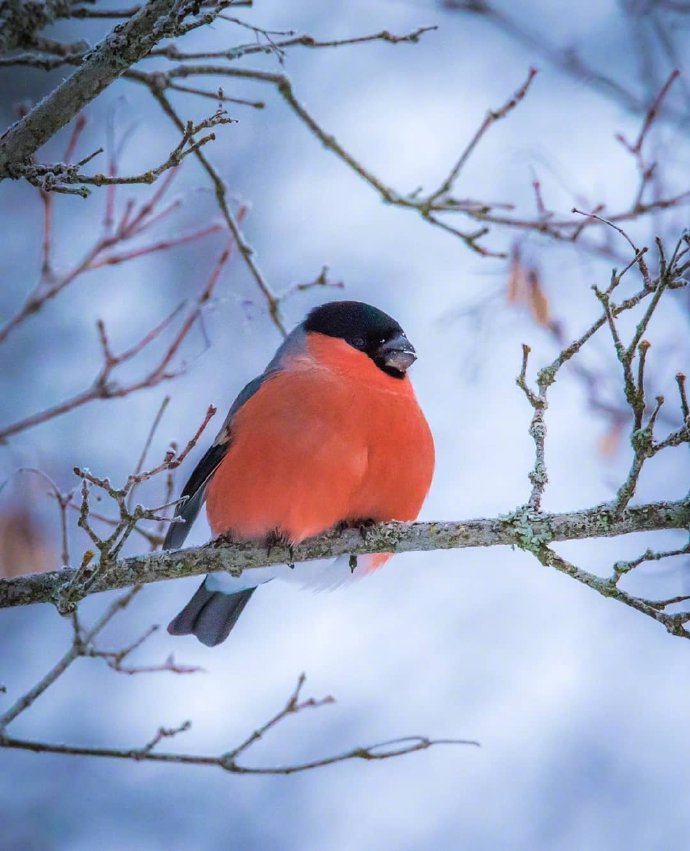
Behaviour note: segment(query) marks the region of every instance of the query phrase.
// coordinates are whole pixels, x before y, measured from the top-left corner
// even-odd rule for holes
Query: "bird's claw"
[[[376,524],[376,521],[370,518],[359,521],[358,526],[359,532],[362,540],[366,542],[368,534],[370,528]]]
[[[370,518],[363,519],[345,520],[336,524],[336,531],[340,534],[349,529],[358,529],[358,530],[363,541],[367,540],[368,529],[376,524],[376,521]]]

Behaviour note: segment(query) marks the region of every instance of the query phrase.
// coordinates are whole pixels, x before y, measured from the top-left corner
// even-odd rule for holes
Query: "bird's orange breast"
[[[294,543],[326,530],[343,521],[364,519],[385,520],[413,520],[417,515],[430,486],[434,465],[433,439],[408,378],[398,379],[385,374],[367,356],[348,345],[345,341],[319,334],[309,334],[305,352],[293,356],[286,368],[268,379],[232,419],[230,448],[211,480],[207,494],[207,514],[214,535],[229,533],[237,539],[262,539],[275,530]]]

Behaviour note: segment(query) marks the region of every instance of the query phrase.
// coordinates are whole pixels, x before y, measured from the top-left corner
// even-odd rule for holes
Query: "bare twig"
[[[55,753],[80,756],[94,756],[141,761],[173,763],[192,765],[214,766],[235,774],[274,775],[288,775],[356,759],[372,761],[393,758],[444,744],[479,746],[476,741],[464,739],[432,739],[422,736],[413,736],[387,741],[364,747],[359,746],[335,755],[300,763],[269,767],[257,767],[240,764],[236,759],[272,729],[288,717],[302,712],[306,709],[314,708],[332,703],[333,698],[299,700],[300,692],[305,679],[303,674],[299,679],[297,687],[282,710],[235,748],[216,756],[208,756],[178,753],[163,753],[154,749],[165,738],[170,738],[189,730],[191,726],[189,720],[174,728],[160,728],[148,743],[138,748],[122,749],[65,745],[13,738],[0,729],[0,747],[25,750],[40,753]]]
[[[428,195],[419,190],[405,194],[388,185],[356,158],[330,133],[325,130],[297,97],[288,76],[260,70],[216,64],[199,64],[185,63],[155,74],[132,69],[126,73],[127,78],[147,85],[162,104],[169,115],[175,111],[163,93],[180,79],[212,76],[254,81],[274,86],[290,108],[316,138],[377,192],[385,203],[414,211],[430,224],[460,239],[467,247],[483,256],[504,257],[504,252],[487,248],[482,241],[492,225],[522,232],[533,231],[563,242],[578,242],[589,251],[610,256],[612,251],[605,243],[584,241],[581,236],[595,224],[608,222],[620,224],[638,219],[651,213],[684,205],[690,201],[690,189],[670,195],[660,195],[647,201],[642,200],[642,191],[649,177],[644,178],[644,183],[629,208],[609,213],[605,220],[592,214],[583,222],[558,216],[545,209],[539,209],[537,218],[502,212],[512,210],[512,205],[504,203],[490,203],[452,196],[450,190],[469,157],[490,126],[498,119],[508,114],[525,96],[536,72],[531,68],[526,80],[501,108],[489,112],[440,187]],[[468,230],[453,225],[447,220],[450,215],[468,218],[478,226]],[[273,303],[260,284],[269,305],[269,313]],[[181,119],[176,116],[175,121],[179,127]]]
[[[525,81],[503,105],[497,109],[488,111],[483,121],[449,173],[438,189],[427,197],[427,202],[431,204],[441,197],[447,196],[452,189],[464,166],[480,141],[492,125],[506,116],[524,99],[533,80],[537,73],[537,69],[530,67]]]
[[[171,169],[148,198],[137,208],[132,200],[126,205],[123,215],[117,223],[112,222],[113,196],[106,196],[104,227],[102,232],[84,254],[81,260],[65,271],[58,274],[54,269],[49,256],[51,252],[53,208],[52,196],[41,193],[41,198],[51,198],[50,202],[44,200],[44,245],[42,271],[40,279],[27,296],[22,307],[0,329],[0,344],[4,343],[7,338],[83,275],[103,266],[114,265],[136,258],[171,249],[197,241],[219,231],[222,227],[218,222],[193,231],[165,239],[161,239],[117,253],[114,249],[127,245],[141,237],[165,219],[180,206],[180,201],[174,201],[166,207],[161,206],[175,176],[175,169]]]
[[[101,344],[103,361],[102,367],[90,387],[78,394],[55,405],[0,429],[0,443],[13,435],[43,423],[95,400],[118,398],[129,395],[145,388],[151,388],[174,378],[184,370],[184,364],[173,368],[172,364],[181,346],[211,298],[221,270],[230,256],[232,245],[228,244],[221,254],[208,281],[183,320],[173,338],[155,365],[149,369],[142,377],[122,383],[116,381],[114,374],[119,367],[135,358],[152,344],[170,325],[179,313],[183,305],[175,309],[169,316],[143,336],[137,343],[119,354],[113,353],[105,325],[102,321],[98,321],[98,332]]]
[[[226,197],[226,186],[217,171],[202,151],[198,149],[193,152],[213,185],[217,203],[232,238],[247,267],[266,302],[270,319],[283,337],[288,335],[280,309],[280,299],[275,294],[260,269],[254,257],[254,251],[247,242],[241,229],[242,216],[233,214]],[[165,115],[179,128],[183,127],[183,123],[156,81],[140,76],[150,87],[150,91],[161,107]]]
[[[267,53],[273,53],[282,60],[286,49],[296,46],[318,49],[323,48],[334,48],[380,41],[392,44],[415,43],[426,33],[436,30],[437,26],[423,26],[403,35],[396,35],[386,30],[372,34],[342,39],[320,40],[308,34],[280,33],[290,36],[286,39],[274,40],[269,36],[276,34],[257,27],[250,27],[255,31],[265,37],[265,43],[253,43],[235,46],[225,50],[197,52],[182,52],[174,45],[153,49],[148,56],[163,56],[169,59],[179,61],[187,61],[203,59],[222,59],[233,61],[248,55]],[[227,16],[221,15],[225,20],[231,20],[238,23],[237,19],[231,19]]]
[[[86,197],[90,194],[87,185],[100,186],[151,184],[155,182],[165,173],[178,167],[185,158],[216,138],[212,132],[198,138],[198,134],[203,130],[226,124],[234,123],[235,119],[228,117],[224,110],[218,109],[215,114],[196,124],[189,120],[184,127],[181,140],[173,149],[166,160],[158,166],[136,175],[98,174],[89,175],[82,172],[81,168],[87,160],[83,160],[74,165],[65,162],[49,164],[41,164],[33,163],[22,167],[20,176],[41,189],[43,193],[57,192],[71,194],[77,194]]]
[[[606,97],[611,99],[633,113],[644,113],[647,109],[646,101],[610,75],[607,70],[603,70],[587,63],[578,52],[570,46],[557,45],[548,40],[538,28],[522,22],[517,15],[498,8],[488,0],[442,0],[443,7],[449,10],[469,13],[479,17],[507,34],[516,41],[527,47],[531,52],[541,56],[563,73],[586,84]],[[669,110],[668,118],[675,121],[682,119],[677,110]],[[519,7],[507,7],[513,11]]]
[[[135,586],[112,602],[101,616],[82,638],[77,640],[76,636],[70,648],[45,676],[3,713],[0,717],[0,742],[7,726],[38,699],[64,672],[81,654],[83,644],[87,644],[97,636],[119,611],[126,607],[141,588]]]

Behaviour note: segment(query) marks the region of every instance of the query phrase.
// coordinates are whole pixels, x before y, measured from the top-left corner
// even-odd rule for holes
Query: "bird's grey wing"
[[[232,420],[241,407],[255,394],[266,381],[282,370],[287,358],[300,352],[304,347],[304,331],[299,325],[286,339],[280,347],[262,375],[250,381],[236,397],[221,428],[212,445],[202,458],[192,473],[181,494],[181,500],[176,507],[174,517],[168,529],[163,545],[163,549],[175,549],[182,546],[193,523],[198,515],[205,498],[207,488],[211,478],[230,448],[232,441]]]
[[[247,400],[256,393],[270,375],[265,373],[247,384],[233,403],[222,427],[211,446],[196,466],[182,491],[181,498],[176,507],[174,517],[168,529],[163,545],[164,549],[176,549],[182,546],[193,523],[198,515],[205,498],[207,488],[213,474],[227,453],[232,440],[231,429],[232,418]]]

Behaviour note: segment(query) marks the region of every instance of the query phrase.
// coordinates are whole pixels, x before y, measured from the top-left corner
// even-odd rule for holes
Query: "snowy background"
[[[205,673],[122,677],[96,661],[82,660],[15,725],[16,734],[89,744],[140,745],[159,727],[194,721],[178,748],[216,753],[233,745],[282,706],[302,670],[311,695],[335,694],[338,703],[289,721],[247,756],[253,764],[298,761],[410,733],[477,739],[482,748],[442,748],[383,763],[354,762],[292,777],[234,777],[213,769],[110,762],[0,751],[0,847],[76,851],[136,849],[279,849],[285,851],[466,848],[565,851],[686,847],[690,828],[688,705],[690,694],[690,646],[649,620],[508,549],[401,555],[376,575],[344,592],[313,594],[274,582],[257,592],[229,641],[214,650],[159,632],[141,650],[138,661],[159,662],[170,653]],[[221,129],[210,152],[235,196],[252,203],[245,229],[267,277],[278,290],[314,278],[325,262],[350,298],[370,301],[397,317],[420,354],[412,379],[437,441],[437,473],[421,519],[457,519],[505,513],[526,500],[533,451],[527,428],[531,411],[515,383],[523,341],[532,344],[535,367],[555,352],[552,342],[527,314],[505,305],[507,261],[482,259],[410,212],[384,206],[371,189],[314,140],[271,89],[225,83],[226,94],[266,98],[265,111],[230,109],[241,122]],[[548,204],[566,216],[576,194],[619,207],[629,203],[637,175],[613,134],[637,135],[640,121],[476,20],[421,2],[282,3],[260,0],[250,20],[270,28],[299,29],[326,38],[438,24],[418,45],[373,44],[330,51],[293,50],[285,62],[298,94],[324,126],[386,182],[402,190],[438,184],[489,108],[501,105],[535,63],[542,69],[526,101],[485,138],[463,176],[459,195],[506,200],[533,211],[532,178],[539,175]],[[201,287],[223,242],[219,237],[84,277],[3,347],[0,375],[3,423],[84,388],[99,366],[94,320],[104,316],[118,345],[131,343],[171,307]],[[191,435],[211,401],[223,412],[243,385],[263,368],[280,340],[238,259],[223,275],[215,310],[205,318],[211,349],[198,334],[189,341],[190,370],[178,382],[154,447]],[[103,402],[22,434],[0,450],[3,478],[21,464],[40,466],[69,488],[74,464],[118,480],[132,469],[167,386],[120,401]],[[587,408],[581,385],[566,375],[554,388],[549,417],[547,510],[572,510],[610,499],[630,463],[626,442],[605,458],[599,449],[606,427]],[[533,0],[519,4],[524,16],[556,42],[577,42],[589,59],[635,87],[637,82],[616,2],[556,4]],[[71,630],[48,605],[0,612],[0,679],[13,697],[32,684],[64,650]],[[13,313],[39,270],[41,208],[35,189],[5,182],[0,187],[2,226],[0,314]],[[102,145],[106,121],[115,104],[121,126],[136,125],[122,163],[123,173],[163,161],[177,138],[145,93],[122,81],[90,108],[83,151]],[[612,264],[534,238],[524,249],[540,266],[550,301],[573,337],[596,315],[590,284],[606,282]],[[192,579],[149,586],[107,633],[107,643],[120,647],[153,623],[167,623],[198,583]],[[652,329],[652,362],[663,387],[679,368],[688,371],[687,318],[671,300]],[[58,257],[67,264],[88,244],[103,201],[96,191],[90,200],[57,199]],[[590,569],[606,570],[612,561],[682,540],[668,534],[559,547]],[[688,489],[688,453],[678,449],[649,466],[638,498],[678,497]],[[186,203],[173,227],[201,224],[216,215],[202,176],[190,157],[176,183]],[[14,102],[46,91],[45,74],[26,70],[0,75],[0,119],[6,126]],[[26,499],[56,546],[56,516],[40,485],[22,477],[0,494],[4,506]],[[647,588],[684,589],[683,564],[650,567]],[[196,42],[215,50],[238,36],[221,24],[198,34]],[[287,302],[290,326],[325,294],[315,290]],[[181,114],[202,118],[212,105],[179,95]],[[682,183],[690,148],[677,144],[670,165]],[[509,249],[511,236],[496,229],[487,239],[493,248]],[[664,231],[677,235],[688,216],[674,212]],[[609,347],[602,338],[593,356],[614,367]],[[103,610],[102,595],[84,603],[85,617]],[[208,530],[199,522],[190,543],[206,541]],[[276,67],[272,57],[251,62],[252,67]],[[649,223],[632,232],[648,240]],[[191,472],[202,444],[181,472]]]

